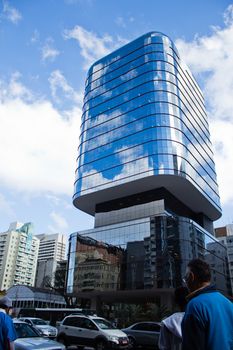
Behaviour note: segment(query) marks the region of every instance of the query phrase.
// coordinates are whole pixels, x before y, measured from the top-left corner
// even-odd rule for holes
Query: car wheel
[[[65,336],[59,336],[57,339],[58,342],[62,344],[66,347],[68,346],[68,344],[67,340]]]
[[[129,342],[129,349],[135,349],[136,347],[136,342],[134,338],[130,336],[128,336]]]
[[[101,340],[97,341],[95,348],[95,350],[107,350],[107,345],[105,341],[104,340]]]

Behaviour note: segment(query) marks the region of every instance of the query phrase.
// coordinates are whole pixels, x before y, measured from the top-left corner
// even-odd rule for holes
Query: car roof
[[[72,317],[85,317],[92,320],[99,319],[105,320],[105,319],[96,315],[95,316],[93,315],[75,314],[76,313],[72,314],[71,314],[65,317],[64,319]]]
[[[147,323],[160,324],[160,322],[154,321],[142,321],[134,323],[134,325],[138,324]],[[132,325],[133,325],[133,324],[132,323]]]
[[[20,317],[20,319],[28,319],[33,320],[38,319],[43,320],[41,318],[37,317]]]
[[[20,323],[28,325],[28,323],[23,321],[24,320],[17,319],[13,319],[13,323]]]
[[[139,321],[141,322],[137,322],[128,326],[128,327],[132,327],[136,325],[145,324],[152,324],[161,325],[161,322],[153,321]]]

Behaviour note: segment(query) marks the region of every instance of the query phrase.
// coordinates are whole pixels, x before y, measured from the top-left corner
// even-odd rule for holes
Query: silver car
[[[17,320],[13,320],[17,336],[17,338],[14,343],[15,343],[15,350],[65,350],[65,346],[57,342],[46,337],[41,336],[38,330],[35,328],[24,322]]]
[[[161,324],[157,322],[147,321],[149,322],[139,322],[132,325],[127,328],[122,329],[123,332],[127,334],[129,341],[131,349],[139,348],[139,347],[143,349],[150,349],[157,350]]]
[[[21,317],[23,318],[19,318],[19,320],[23,321],[34,327],[38,329],[41,334],[42,335],[50,338],[55,339],[57,335],[57,329],[54,327],[47,324],[44,320],[40,318],[30,317]]]

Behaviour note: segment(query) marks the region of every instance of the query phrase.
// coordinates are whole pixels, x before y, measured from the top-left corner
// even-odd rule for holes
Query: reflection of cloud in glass
[[[127,81],[136,77],[137,75],[138,74],[136,69],[134,69],[122,75],[120,78],[122,81]]]
[[[94,89],[94,90],[90,92],[88,97],[89,99],[104,94],[103,99],[104,102],[105,98],[108,98],[112,96],[112,91],[110,90],[106,91],[105,87],[104,86],[100,86],[100,87],[97,88],[99,89]]]
[[[95,81],[95,90],[91,91],[88,84],[86,91],[86,100],[90,109],[84,113],[85,122],[82,129],[84,131],[81,140],[86,142],[81,145],[80,149],[83,153],[79,163],[79,175],[82,179],[82,190],[86,193],[118,185],[151,175],[164,174],[175,175],[185,177],[197,187],[204,190],[212,198],[216,197],[216,186],[211,178],[215,179],[215,172],[210,168],[212,153],[208,148],[209,142],[208,124],[205,116],[203,99],[191,76],[185,66],[181,65],[175,49],[169,39],[160,35],[144,38],[137,47],[135,42],[133,49],[128,46],[121,51],[121,55],[115,53],[106,57],[93,68],[93,74],[87,79],[91,83]],[[144,47],[145,42],[153,45]]]
[[[144,177],[146,172],[153,170],[152,166],[149,166],[149,158],[145,157],[140,159],[135,159],[135,157],[139,157],[143,155],[143,148],[136,153],[132,150],[125,152],[121,152],[116,159],[116,167],[111,169],[108,171],[100,171],[94,168],[88,171],[82,172],[82,184],[83,182],[82,190],[88,191],[92,192],[97,183],[99,187],[95,189],[100,189],[103,185],[108,184],[107,187],[111,187],[113,182],[119,182],[120,180],[124,180],[124,182],[132,181],[134,179],[138,179]],[[111,182],[108,181],[111,180]]]
[[[105,131],[106,123],[109,123],[109,119],[111,124],[110,126],[109,124],[109,129],[111,129],[112,125],[114,128],[114,124],[116,127],[119,123],[119,121],[115,118],[121,114],[121,111],[118,109],[108,114],[104,113],[100,114],[93,118],[91,118],[85,123],[86,127],[85,129],[89,127],[95,128],[97,126],[101,128],[103,127],[104,131]],[[98,126],[99,124],[103,124],[99,126]]]

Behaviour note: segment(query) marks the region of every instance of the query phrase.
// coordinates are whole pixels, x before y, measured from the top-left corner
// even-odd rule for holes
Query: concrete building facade
[[[38,287],[45,287],[50,285],[53,286],[54,282],[55,274],[57,266],[57,262],[65,260],[66,248],[66,239],[65,235],[60,233],[54,234],[41,234],[36,236],[39,240],[39,247],[37,268],[35,286]]]
[[[228,224],[227,226],[221,227],[215,229],[215,234],[221,244],[223,244],[226,248],[227,253],[228,271],[230,279],[230,283],[231,293],[233,296],[233,224]]]
[[[10,226],[7,232],[0,233],[0,290],[6,290],[14,285],[23,284],[29,286],[34,286],[39,246],[39,239],[34,236],[32,223],[28,223],[22,224],[18,222],[13,222]]]

